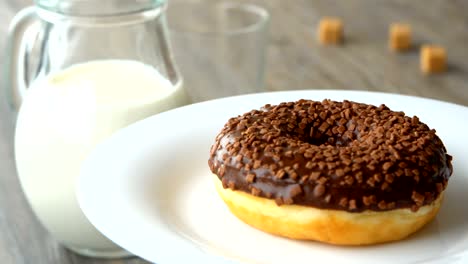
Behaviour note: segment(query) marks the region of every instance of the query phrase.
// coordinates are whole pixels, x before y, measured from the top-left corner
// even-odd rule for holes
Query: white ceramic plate
[[[187,106],[148,118],[120,131],[97,148],[85,163],[77,185],[78,198],[84,212],[90,220],[102,233],[127,250],[145,259],[159,264],[206,263],[245,263],[268,264],[303,263],[468,263],[468,146],[467,133],[468,107],[420,98],[379,93],[319,90],[269,93],[234,97]],[[327,98],[338,100],[346,99],[375,104],[384,103],[394,110],[403,110],[408,115],[417,115],[431,127],[435,128],[454,158],[454,173],[450,181],[443,207],[435,220],[418,233],[403,241],[382,245],[363,247],[337,247],[314,242],[304,242],[275,237],[252,228],[241,222],[230,213],[215,191],[207,164],[209,149],[216,135],[229,118],[266,104],[296,100],[300,98],[319,100]]]

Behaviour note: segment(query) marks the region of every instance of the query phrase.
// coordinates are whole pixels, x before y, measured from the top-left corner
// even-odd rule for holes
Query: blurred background
[[[386,91],[391,90],[395,92],[431,97],[462,104],[468,97],[467,85],[468,75],[468,52],[466,48],[468,41],[468,2],[461,0],[433,0],[429,1],[421,0],[410,1],[398,0],[351,0],[347,1],[331,0],[294,0],[290,1],[272,0],[238,0],[234,2],[254,3],[264,7],[270,12],[271,22],[269,33],[269,41],[266,53],[266,88],[271,91],[297,89],[352,89]],[[448,73],[434,78],[427,78],[421,75],[419,69],[419,44],[432,43],[443,46],[447,50],[449,67]],[[345,42],[342,47],[321,47],[316,40],[316,26],[322,16],[336,16],[341,18],[344,24]],[[411,52],[395,55],[388,51],[388,25],[394,22],[406,22],[412,27],[414,48]],[[0,10],[1,34],[5,35],[9,21],[21,8],[32,4],[32,0],[4,0]],[[1,41],[0,48],[4,50],[5,42]],[[215,0],[203,0],[203,2],[218,2]]]

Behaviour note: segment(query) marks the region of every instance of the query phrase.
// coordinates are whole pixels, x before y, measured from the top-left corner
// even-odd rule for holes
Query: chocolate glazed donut
[[[229,120],[217,137],[211,149],[208,165],[215,176],[218,191],[233,213],[247,223],[264,231],[292,238],[317,240],[337,244],[354,245],[379,243],[403,238],[419,229],[433,218],[439,209],[443,194],[452,171],[451,158],[435,131],[415,117],[408,117],[402,112],[394,112],[384,105],[378,107],[349,101],[338,102],[327,100],[321,102],[302,100],[295,102],[282,103],[276,106],[266,105],[260,110],[254,110]],[[317,219],[310,215],[301,219],[278,219],[273,211],[289,218],[287,212],[293,214],[295,209],[302,210],[306,209],[325,214]],[[408,216],[415,216],[414,221],[404,220],[407,227],[393,226],[389,222],[399,222]],[[350,221],[360,215],[374,222],[375,228],[366,222]],[[285,220],[294,230],[281,226]],[[392,219],[392,213],[397,214],[400,219]],[[355,239],[349,236],[360,233]]]

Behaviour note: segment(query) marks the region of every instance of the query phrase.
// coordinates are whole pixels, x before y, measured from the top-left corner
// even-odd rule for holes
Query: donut
[[[295,102],[286,102],[275,105],[268,104],[263,107],[229,119],[215,139],[211,148],[208,162],[217,191],[231,212],[245,223],[268,233],[293,239],[312,240],[339,245],[367,245],[400,240],[419,230],[436,216],[442,202],[445,189],[453,170],[452,159],[435,130],[431,129],[416,116],[410,117],[403,112],[392,111],[385,105],[376,106],[344,100],[339,102],[326,99],[321,102],[303,99]]]

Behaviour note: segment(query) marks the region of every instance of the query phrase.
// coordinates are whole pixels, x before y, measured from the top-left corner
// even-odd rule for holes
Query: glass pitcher
[[[96,145],[117,130],[143,118],[187,103],[180,76],[173,61],[167,35],[165,18],[166,0],[36,0],[35,5],[19,12],[11,23],[9,41],[8,96],[13,115],[18,113],[15,136],[15,159],[22,188],[35,214],[54,237],[68,248],[80,254],[99,257],[115,257],[129,255],[102,235],[91,225],[81,211],[76,199],[74,183],[79,174],[80,165]]]
[[[107,59],[127,59],[139,61],[154,67],[169,80],[174,84],[181,81],[180,77],[173,62],[167,36],[167,29],[165,17],[166,0],[102,0],[98,2],[90,0],[35,0],[35,6],[24,9],[17,14],[10,25],[9,45],[8,86],[10,105],[17,111],[22,101],[25,91],[34,79],[40,78],[74,64],[92,60]]]

